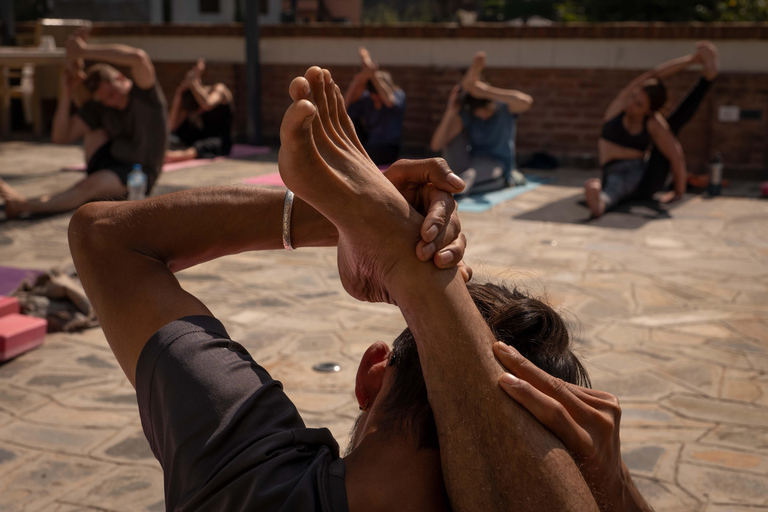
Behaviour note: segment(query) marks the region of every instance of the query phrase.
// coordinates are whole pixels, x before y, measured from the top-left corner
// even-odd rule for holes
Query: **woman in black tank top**
[[[176,91],[168,119],[172,148],[166,152],[165,163],[201,158],[210,158],[228,155],[231,149],[232,103],[233,95],[227,86],[221,83],[206,86],[202,84],[200,78],[205,68],[205,62],[201,58],[188,73]]]
[[[585,183],[585,197],[593,216],[597,217],[620,202],[631,198],[648,199],[665,187],[671,169],[674,180],[674,190],[662,196],[659,201],[665,203],[681,198],[686,188],[686,168],[684,154],[677,138],[679,131],[691,118],[700,104],[718,72],[717,51],[711,43],[703,41],[696,44],[697,51],[690,55],[669,61],[639,76],[623,89],[606,110],[599,143],[600,162],[603,167],[603,180],[591,179]],[[695,64],[703,65],[702,76],[694,87],[666,119],[659,112],[667,100],[666,88],[661,80],[683,71]],[[645,158],[650,150],[650,158]]]

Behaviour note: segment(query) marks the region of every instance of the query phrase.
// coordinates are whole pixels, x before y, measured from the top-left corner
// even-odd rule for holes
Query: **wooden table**
[[[10,97],[7,90],[9,86],[8,73],[9,68],[22,68],[25,64],[44,65],[53,65],[60,66],[64,64],[66,53],[64,48],[55,48],[49,49],[33,47],[6,47],[0,46],[0,137],[10,132],[9,119]],[[33,101],[35,133],[42,136],[42,125],[40,117],[40,101],[38,89],[35,85]]]

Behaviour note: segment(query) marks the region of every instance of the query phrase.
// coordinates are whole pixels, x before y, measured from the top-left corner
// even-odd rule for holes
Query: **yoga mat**
[[[243,180],[243,184],[283,187],[285,186],[279,174],[279,172],[275,172],[254,177]],[[391,166],[387,165],[379,166],[379,170],[383,172],[387,170]]]
[[[16,289],[23,281],[27,280],[34,281],[43,271],[0,266],[0,295],[8,295]]]
[[[162,172],[172,172],[184,169],[197,167],[229,159],[240,159],[255,156],[269,154],[271,148],[260,146],[253,146],[240,144],[236,144],[232,146],[230,154],[231,155],[205,159],[196,159],[165,164],[162,169]],[[70,172],[83,172],[87,169],[85,165],[81,164],[80,165],[68,166],[63,167],[61,171]]]
[[[542,185],[552,181],[551,177],[526,176],[527,184],[520,186],[506,188],[496,191],[478,194],[471,194],[458,200],[458,212],[482,213],[503,202],[535,189]]]

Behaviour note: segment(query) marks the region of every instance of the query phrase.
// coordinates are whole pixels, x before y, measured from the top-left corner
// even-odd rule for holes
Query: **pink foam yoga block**
[[[18,301],[15,297],[0,296],[0,317],[2,317],[11,314],[20,314],[20,309]]]
[[[10,314],[0,318],[0,362],[8,360],[36,347],[42,345],[46,333],[47,325],[47,320],[18,314]]]

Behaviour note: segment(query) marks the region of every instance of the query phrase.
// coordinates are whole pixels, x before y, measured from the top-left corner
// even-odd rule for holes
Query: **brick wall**
[[[620,89],[636,76],[637,72],[624,70],[510,69],[488,68],[485,73],[487,80],[496,86],[517,88],[533,96],[536,104],[519,118],[518,149],[521,153],[543,150],[570,159],[594,159],[604,110]],[[691,172],[704,172],[709,158],[717,151],[721,151],[730,169],[755,170],[768,168],[768,74],[726,74],[719,77],[694,117],[680,135]],[[440,119],[451,87],[461,79],[461,72],[457,69],[410,67],[388,67],[395,79],[407,94],[407,107],[404,128],[404,146],[417,153],[427,147],[433,131]],[[291,65],[264,65],[262,69],[262,118],[263,132],[268,142],[277,143],[280,121],[290,102],[287,92],[290,81],[305,71],[305,66]],[[219,81],[226,83],[234,92],[236,104],[235,131],[244,134],[246,123],[245,75],[243,65],[209,63],[205,79],[207,83]],[[170,101],[176,87],[189,67],[190,63],[157,63],[158,77]],[[763,111],[762,120],[743,120],[736,124],[717,122],[717,105],[731,104]],[[691,71],[666,81],[670,94],[669,109],[682,98],[699,76]],[[343,87],[348,84],[357,68],[350,66],[334,66],[331,70],[337,82]]]

